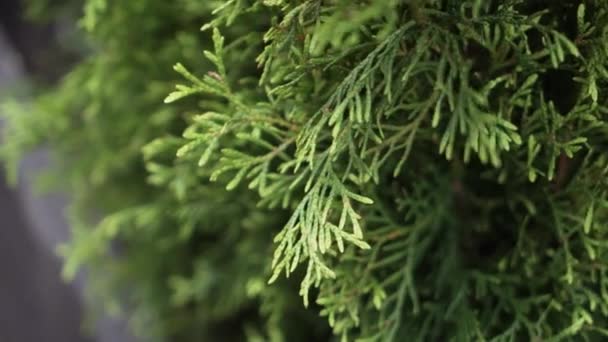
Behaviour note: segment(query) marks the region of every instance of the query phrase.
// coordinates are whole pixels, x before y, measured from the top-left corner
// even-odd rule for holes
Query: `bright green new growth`
[[[87,266],[104,301],[125,294],[110,304],[134,309],[135,325],[154,337],[183,341],[217,338],[250,341],[327,340],[327,321],[336,339],[364,341],[435,341],[604,340],[608,335],[607,152],[608,3],[601,0],[573,1],[464,0],[268,1],[138,1],[87,0],[83,24],[100,48],[67,78],[58,90],[40,99],[38,111],[14,114],[3,156],[13,166],[24,152],[48,140],[65,168],[62,179],[74,195],[74,239],[65,249],[67,274],[72,276],[81,265]],[[91,208],[107,213],[97,226]],[[181,83],[167,97],[165,92],[173,82]]]

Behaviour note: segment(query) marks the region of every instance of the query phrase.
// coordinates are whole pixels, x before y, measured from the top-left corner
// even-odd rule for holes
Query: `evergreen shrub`
[[[150,339],[182,341],[248,340],[253,341],[603,341],[608,333],[608,0],[138,0],[85,0],[81,25],[89,40],[92,53],[55,88],[38,97],[33,108],[9,110],[10,127],[1,153],[12,176],[23,154],[46,143],[54,154],[53,179],[71,195],[72,241],[61,248],[68,279],[84,266],[88,272],[93,301],[112,311],[125,310],[136,331]]]

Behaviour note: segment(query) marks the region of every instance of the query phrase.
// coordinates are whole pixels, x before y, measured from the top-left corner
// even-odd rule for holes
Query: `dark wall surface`
[[[54,253],[55,243],[66,239],[67,228],[56,229],[57,215],[61,215],[60,211],[50,212],[28,205],[27,197],[30,193],[30,188],[24,178],[20,187],[10,189],[5,182],[5,174],[0,171],[0,342],[86,342],[94,340],[82,334],[82,312],[79,294],[74,286],[64,283],[60,277],[60,260]],[[45,68],[38,57],[26,57],[34,56],[37,42],[46,42],[39,45],[44,48],[49,48],[49,34],[46,28],[25,25],[22,19],[21,10],[18,1],[2,0],[0,4],[0,96],[24,81],[30,74],[38,73]],[[51,207],[57,202],[51,197],[47,197],[45,207]],[[40,229],[34,229],[35,215],[41,223]]]
[[[43,150],[32,154],[25,158],[20,173],[19,186],[7,187],[0,163],[0,342],[133,342],[138,341],[129,332],[125,318],[99,317],[89,325],[87,332],[83,333],[83,299],[87,281],[81,274],[71,285],[66,283],[60,278],[61,261],[55,253],[56,246],[69,240],[69,228],[63,213],[68,202],[66,194],[53,194],[42,196],[32,189],[32,176],[47,165],[48,154]],[[19,101],[28,104],[27,83],[52,87],[82,56],[83,52],[78,46],[79,34],[75,28],[77,15],[55,17],[53,13],[45,13],[48,20],[42,24],[25,19],[23,3],[28,0],[0,0],[0,145],[2,141],[2,98],[9,92],[19,90]]]
[[[0,341],[9,342],[66,341],[64,342],[91,341],[81,335],[81,310],[76,292],[59,278],[60,263],[56,256],[43,245],[30,228],[18,200],[16,192],[7,188],[4,182],[0,184]],[[0,173],[0,177],[4,178],[4,174]]]

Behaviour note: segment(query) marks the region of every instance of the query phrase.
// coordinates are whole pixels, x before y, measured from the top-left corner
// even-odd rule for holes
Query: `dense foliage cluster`
[[[310,340],[407,341],[515,341],[602,340],[608,337],[608,83],[608,2],[603,0],[306,0],[147,1],[85,0],[82,26],[91,39],[93,53],[54,90],[39,98],[34,108],[10,111],[11,127],[1,153],[13,172],[22,154],[47,142],[56,156],[55,177],[72,195],[73,241],[63,248],[66,276],[73,276],[83,264],[90,272],[92,293],[112,310],[126,309],[134,327],[148,337],[180,341],[217,339],[261,341]]]

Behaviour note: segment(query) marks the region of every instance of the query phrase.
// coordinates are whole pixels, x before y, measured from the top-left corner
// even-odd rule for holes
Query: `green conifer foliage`
[[[112,309],[126,307],[137,329],[148,337],[176,341],[225,339],[259,341],[309,340],[378,341],[600,341],[608,338],[608,106],[608,2],[603,0],[356,0],[316,0],[142,1],[86,0],[82,25],[93,41],[94,53],[53,90],[39,98],[34,109],[10,111],[11,128],[1,153],[12,171],[22,154],[46,142],[55,153],[57,178],[72,195],[73,240],[63,249],[68,277],[84,265],[91,272],[93,292]]]

